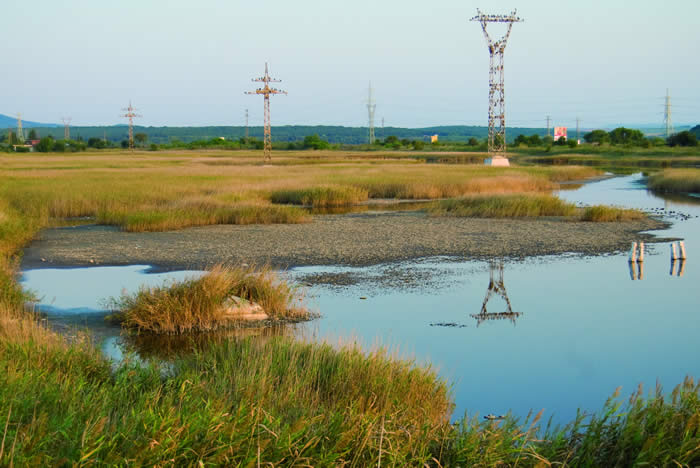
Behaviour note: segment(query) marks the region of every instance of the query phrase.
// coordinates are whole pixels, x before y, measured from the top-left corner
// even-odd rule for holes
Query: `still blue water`
[[[357,341],[370,348],[380,344],[398,349],[400,354],[434,366],[453,386],[456,404],[455,417],[468,412],[503,414],[510,411],[519,416],[542,409],[557,422],[569,421],[578,409],[596,410],[619,385],[624,395],[633,392],[640,382],[650,391],[659,381],[668,391],[687,375],[700,377],[700,277],[696,255],[700,233],[700,204],[691,199],[664,200],[645,191],[637,174],[588,184],[577,190],[561,192],[562,199],[588,204],[602,203],[660,211],[663,207],[674,226],[656,234],[684,238],[689,260],[671,267],[668,243],[647,245],[641,280],[638,268],[631,271],[626,252],[602,256],[567,255],[538,257],[520,261],[504,260],[502,289],[517,315],[501,320],[476,320],[489,287],[491,266],[488,262],[438,258],[366,268],[314,267],[295,268],[286,274],[302,282],[316,273],[343,273],[358,280],[349,286],[315,285],[307,288],[308,304],[321,312],[322,318],[297,328],[299,334],[311,339]],[[51,320],[88,326],[102,339],[105,353],[120,358],[118,330],[103,324],[104,299],[137,289],[143,283],[152,284],[197,273],[144,274],[146,266],[27,270],[23,276],[24,285],[42,295]],[[487,302],[488,313],[508,311],[508,303],[497,293]],[[494,285],[500,279],[496,263]],[[385,280],[397,277],[408,281]]]

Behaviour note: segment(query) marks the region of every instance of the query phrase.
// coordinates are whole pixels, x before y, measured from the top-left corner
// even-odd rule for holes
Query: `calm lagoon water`
[[[543,410],[557,422],[566,422],[574,416],[577,408],[596,411],[619,385],[624,395],[633,392],[640,382],[650,391],[659,381],[668,391],[687,375],[700,377],[700,279],[696,254],[700,238],[700,201],[682,197],[668,200],[649,194],[640,183],[641,177],[636,175],[587,184],[576,190],[560,192],[562,198],[584,204],[606,203],[666,213],[673,226],[657,235],[684,238],[689,259],[672,267],[668,243],[648,244],[642,272],[629,266],[626,252],[596,257],[569,255],[538,257],[520,261],[504,259],[501,284],[499,264],[451,258],[431,258],[414,262],[362,268],[330,267],[303,267],[286,272],[293,279],[314,284],[307,288],[308,304],[322,313],[323,318],[297,327],[296,332],[306,338],[357,341],[370,348],[380,344],[397,349],[400,354],[432,365],[453,384],[457,418],[465,412],[526,415],[530,409]],[[104,299],[120,295],[121,290],[134,291],[142,284],[155,284],[200,273],[192,272],[148,273],[148,266],[28,270],[23,273],[23,284],[44,297],[40,306],[55,324],[88,326],[101,341],[104,352],[118,360],[122,355],[118,329],[104,324]],[[498,315],[480,315],[493,273],[492,295],[485,307],[488,314],[512,311],[517,313],[498,320],[480,320]],[[316,283],[311,279],[322,274],[352,278],[343,286]]]

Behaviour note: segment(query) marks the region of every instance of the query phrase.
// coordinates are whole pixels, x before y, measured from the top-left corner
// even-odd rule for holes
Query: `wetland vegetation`
[[[504,421],[486,421],[466,415],[453,423],[450,419],[453,406],[450,386],[429,367],[381,350],[365,352],[355,346],[308,343],[286,337],[230,339],[165,362],[128,359],[116,366],[97,351],[85,334],[69,340],[49,329],[24,306],[27,296],[16,282],[19,251],[43,228],[67,222],[109,222],[130,231],[174,229],[200,224],[290,222],[310,221],[298,207],[274,205],[274,194],[290,190],[286,203],[312,204],[335,198],[317,187],[346,187],[372,198],[439,198],[481,194],[549,193],[560,181],[579,180],[600,173],[589,167],[515,167],[509,169],[452,165],[430,165],[407,159],[353,159],[351,155],[288,154],[268,166],[259,165],[260,153],[84,153],[65,156],[25,154],[1,157],[0,208],[0,465],[134,464],[213,465],[305,465],[490,466],[604,465],[613,460],[620,465],[695,465],[700,459],[700,408],[698,384],[688,378],[669,396],[660,389],[646,397],[641,390],[624,402],[616,395],[595,415],[582,415],[565,427],[546,426],[537,415],[522,422],[506,414]],[[157,330],[177,330],[168,314],[184,301],[200,298],[197,310],[215,311],[220,298],[234,286],[247,298],[269,303],[270,310],[290,310],[291,290],[284,288],[266,296],[276,283],[264,274],[253,282],[248,271],[229,275],[226,270],[203,282],[143,291],[143,295],[121,298],[125,310],[133,305],[136,329],[151,320]],[[283,215],[236,217],[225,211],[243,208],[256,211],[279,210]],[[192,316],[185,316],[182,331],[210,327]],[[206,281],[213,281],[220,292],[213,295]],[[212,207],[221,207],[223,214],[211,215]],[[311,193],[308,201],[296,194]]]

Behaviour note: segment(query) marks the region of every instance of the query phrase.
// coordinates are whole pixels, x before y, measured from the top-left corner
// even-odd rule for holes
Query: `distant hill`
[[[221,137],[228,139],[237,139],[245,136],[245,127],[241,126],[177,127],[154,127],[134,126],[134,133],[146,133],[149,142],[158,143],[166,143],[176,140],[187,143],[197,140],[205,140]],[[321,126],[272,126],[272,140],[278,142],[291,142],[303,140],[305,136],[317,134],[323,139],[332,143],[347,144],[359,144],[366,143],[368,139],[368,127]],[[483,139],[488,135],[488,127],[470,126],[438,126],[421,128],[401,128],[397,127],[375,128],[375,135],[380,140],[392,134],[400,139],[421,140],[430,135],[437,134],[440,141],[465,141],[472,137]],[[124,125],[100,127],[71,127],[71,137],[84,139],[105,137],[111,141],[118,142],[128,138],[128,127]],[[510,142],[519,134],[530,135],[534,134],[545,135],[546,130],[542,128],[509,128],[507,134]],[[52,135],[57,138],[62,138],[64,128],[48,128],[39,130],[40,136]],[[249,127],[249,137],[263,139],[263,127]]]
[[[17,118],[1,114],[0,113],[0,129],[11,128],[15,128],[17,125]],[[23,128],[44,127],[58,127],[58,124],[42,123],[35,122],[31,121],[25,121],[23,118],[22,122],[23,124]]]
[[[692,133],[694,133],[700,140],[700,125],[696,125],[696,126],[690,129],[689,131]]]

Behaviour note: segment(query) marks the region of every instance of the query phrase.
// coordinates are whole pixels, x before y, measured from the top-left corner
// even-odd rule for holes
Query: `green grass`
[[[700,169],[668,169],[661,172],[650,175],[647,184],[651,190],[662,192],[687,193],[700,193]]]
[[[361,188],[351,186],[339,187],[327,187],[319,187],[300,189],[279,190],[272,192],[270,199],[272,203],[287,204],[292,204],[317,207],[325,207],[346,206],[356,204],[368,200],[368,191]]]
[[[634,220],[642,219],[646,217],[644,213],[638,210],[620,208],[602,205],[594,205],[596,206],[585,207],[582,212],[580,217],[582,221],[595,222],[612,222]]]
[[[297,294],[296,288],[279,278],[277,274],[268,268],[216,266],[202,276],[160,286],[143,287],[133,295],[126,294],[112,300],[110,306],[117,311],[109,319],[119,321],[123,327],[140,332],[147,332],[159,334],[183,334],[193,332],[208,332],[229,328],[238,324],[237,318],[229,313],[227,300],[234,296],[259,305],[263,308],[265,314],[274,320],[297,321],[312,318],[312,314],[299,303],[301,299]]]
[[[477,196],[437,201],[428,208],[428,212],[434,216],[471,217],[488,218],[511,218],[549,216],[572,216],[576,211],[575,206],[551,195],[502,195],[498,196]]]

